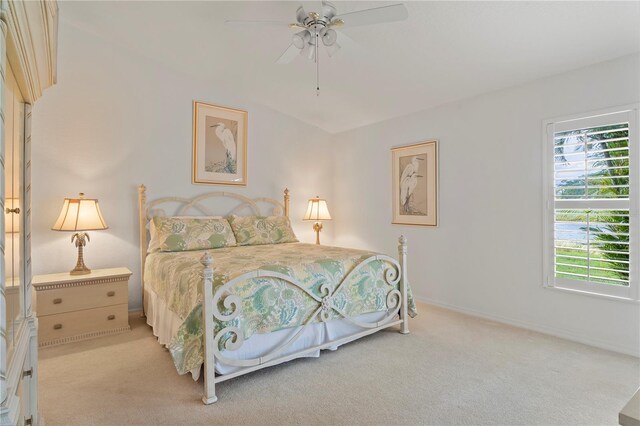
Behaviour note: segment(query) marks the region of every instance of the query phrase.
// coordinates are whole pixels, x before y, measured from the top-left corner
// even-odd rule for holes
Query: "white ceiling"
[[[525,82],[640,51],[640,2],[405,2],[410,13],[407,21],[344,30],[358,45],[344,48],[333,58],[321,57],[321,95],[315,97],[315,65],[301,56],[289,65],[278,65],[274,62],[289,44],[292,29],[262,28],[239,30],[223,24],[226,19],[255,19],[293,21],[299,2],[60,2],[61,25],[70,24],[119,43],[124,47],[157,60],[188,75],[232,89],[237,94],[334,133]],[[339,14],[395,2],[336,2]],[[303,2],[306,11],[319,10],[320,2]]]

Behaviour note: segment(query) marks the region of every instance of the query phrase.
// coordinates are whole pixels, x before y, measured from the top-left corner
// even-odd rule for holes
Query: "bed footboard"
[[[386,255],[375,255],[366,259],[356,266],[332,291],[327,283],[320,287],[321,296],[314,294],[294,278],[274,271],[258,270],[246,273],[231,280],[220,287],[213,294],[213,257],[206,252],[200,260],[204,267],[203,282],[204,369],[204,392],[202,400],[206,405],[217,401],[215,384],[263,368],[293,359],[310,352],[346,343],[388,327],[399,325],[401,334],[409,333],[408,320],[407,246],[407,239],[401,235],[398,246],[399,262]],[[215,333],[215,321],[228,322],[238,317],[242,311],[241,298],[231,292],[233,286],[246,280],[259,277],[277,278],[305,293],[316,302],[317,306],[303,325],[292,329],[291,335],[271,352],[260,357],[249,359],[232,359],[225,357],[220,348],[220,341],[224,336],[228,337],[223,346],[227,350],[237,350],[244,342],[244,336],[239,327],[227,326]],[[371,323],[363,322],[350,316],[333,304],[332,298],[345,287],[352,275],[369,263],[382,260],[390,265],[384,272],[384,280],[390,288],[386,296],[386,315],[381,320]],[[293,353],[286,353],[287,349],[298,339],[304,330],[318,319],[323,322],[331,319],[332,312],[362,328],[359,332],[330,342],[304,349]],[[241,368],[238,372],[215,376],[215,360]],[[220,304],[224,307],[225,311],[221,313]]]

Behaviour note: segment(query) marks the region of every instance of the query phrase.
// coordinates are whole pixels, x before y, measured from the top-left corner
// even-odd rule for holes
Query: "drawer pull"
[[[107,294],[108,297],[112,297],[115,296],[115,291],[109,291]]]
[[[109,320],[113,320],[115,319],[115,315],[110,315],[106,318]]]
[[[62,329],[62,324],[55,324],[53,327],[54,330],[57,330]]]
[[[53,300],[53,304],[60,304],[62,303],[62,299],[61,298],[57,298]]]

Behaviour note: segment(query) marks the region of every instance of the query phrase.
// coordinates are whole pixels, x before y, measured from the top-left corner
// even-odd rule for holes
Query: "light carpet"
[[[640,364],[638,359],[549,336],[421,304],[418,317],[410,321],[411,335],[402,335],[389,329],[346,345],[334,352],[324,351],[319,359],[303,359],[266,369],[217,385],[218,402],[209,406],[201,404],[202,379],[196,383],[188,376],[178,376],[167,351],[158,344],[149,327],[139,318],[131,317],[132,332],[40,350],[40,410],[47,425],[96,424],[104,425],[287,424],[564,424],[617,424],[617,414],[640,384]]]

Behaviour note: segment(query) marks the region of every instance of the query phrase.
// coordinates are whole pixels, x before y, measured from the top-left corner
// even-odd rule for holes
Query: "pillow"
[[[227,220],[223,218],[209,217],[164,217],[154,216],[151,221],[150,228],[151,240],[149,246],[149,252],[161,251],[166,252],[212,249],[230,246],[236,246],[236,241],[232,230]]]
[[[237,242],[238,246],[249,245],[276,244],[282,243],[299,242],[291,228],[289,219],[284,216],[269,216],[265,217],[257,216],[240,216],[232,215],[227,218],[231,226]]]

